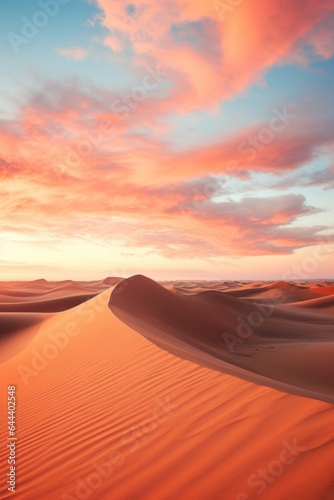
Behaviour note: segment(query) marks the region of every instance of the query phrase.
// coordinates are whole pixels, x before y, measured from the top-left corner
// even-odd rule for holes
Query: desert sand
[[[143,276],[135,276],[129,279],[113,278],[91,282],[62,281],[4,282],[0,284],[1,370],[2,379],[0,399],[5,417],[1,418],[1,498],[11,498],[6,479],[8,464],[6,406],[8,386],[16,386],[16,433],[17,441],[16,498],[22,499],[205,500],[292,499],[315,500],[334,500],[333,462],[334,458],[334,282],[328,280],[304,282],[163,282],[159,284]]]

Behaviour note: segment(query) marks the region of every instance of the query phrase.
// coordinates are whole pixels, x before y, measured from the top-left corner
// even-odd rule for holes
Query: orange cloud
[[[226,255],[242,255],[246,248],[249,255],[288,254],[301,247],[316,244],[319,234],[325,227],[291,228],[290,224],[298,222],[300,217],[317,213],[316,209],[307,205],[302,195],[286,195],[268,198],[245,198],[238,201],[212,201],[215,196],[228,195],[223,180],[207,177],[206,169],[221,171],[219,161],[222,151],[208,148],[200,152],[169,156],[172,167],[168,170],[168,155],[159,145],[156,156],[151,144],[139,139],[139,143],[127,152],[117,150],[123,141],[122,134],[127,134],[126,128],[116,131],[120,136],[119,143],[97,148],[82,156],[79,164],[70,165],[60,161],[70,148],[75,152],[73,138],[62,128],[68,125],[71,134],[81,125],[80,98],[76,111],[59,112],[59,123],[53,107],[48,114],[45,102],[41,115],[33,107],[27,107],[22,114],[22,122],[0,130],[1,184],[0,195],[7,198],[4,230],[34,236],[46,234],[53,238],[73,238],[104,242],[111,239],[123,245],[132,246],[155,252],[167,258],[178,257],[191,258],[195,255],[204,259],[219,257],[222,253]],[[235,155],[234,147],[225,145],[225,154]],[[147,174],[147,157],[151,161],[152,177]],[[59,126],[58,135],[50,132],[51,125]],[[273,155],[285,145],[283,140],[273,151]],[[302,141],[292,153],[304,149]]]
[[[121,52],[131,43],[138,64],[144,64],[153,60],[169,67],[174,86],[172,106],[179,110],[183,110],[213,105],[223,99],[230,98],[258,80],[268,68],[289,58],[294,54],[296,61],[300,59],[296,48],[299,43],[305,43],[313,47],[313,53],[325,58],[330,56],[333,52],[328,24],[321,23],[334,12],[333,0],[324,0],[320,3],[314,0],[305,0],[301,9],[299,0],[244,0],[233,8],[227,9],[228,2],[218,0],[214,2],[182,0],[173,0],[148,4],[142,1],[131,5],[126,1],[112,2],[108,0],[96,0],[103,13],[102,24],[111,31],[104,41],[113,51]]]
[[[279,176],[288,171],[292,172],[316,157],[318,151],[330,147],[334,140],[333,122],[323,120],[321,124],[296,108],[281,109],[266,122],[251,126],[223,138],[217,144],[182,153],[174,152],[162,138],[166,136],[166,129],[158,130],[160,117],[166,113],[166,99],[146,99],[123,115],[113,108],[107,109],[106,103],[118,99],[116,94],[97,88],[90,94],[77,84],[60,86],[49,82],[40,91],[33,93],[17,120],[0,123],[0,195],[7,198],[3,230],[34,236],[47,234],[52,239],[74,238],[99,242],[117,242],[124,246],[134,246],[167,258],[182,257],[218,258],[222,255],[243,255],[288,254],[299,248],[316,244],[325,226],[298,227],[299,218],[317,214],[316,208],[309,206],[302,195],[284,195],[265,198],[253,196],[231,201],[223,179],[228,176],[246,179],[256,172],[272,172]],[[145,134],[137,126],[154,127],[156,123],[157,134]],[[313,180],[327,184],[329,177]],[[279,124],[276,118],[280,113],[284,116]],[[297,122],[284,123],[289,117]]]

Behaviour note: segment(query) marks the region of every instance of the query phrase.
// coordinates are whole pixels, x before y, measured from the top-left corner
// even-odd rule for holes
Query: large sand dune
[[[180,357],[188,359],[201,365],[239,376],[248,380],[291,392],[334,402],[334,316],[327,313],[320,315],[306,309],[301,310],[287,309],[276,303],[243,301],[231,296],[231,292],[224,293],[209,291],[190,296],[177,296],[153,281],[141,276],[136,276],[119,284],[112,295],[110,303],[111,310],[127,324],[159,346]],[[280,284],[263,288],[267,290],[283,290],[282,296],[285,304],[289,295],[294,302],[297,294],[290,292],[294,285]]]
[[[218,500],[277,499],[334,500],[333,458],[334,454],[333,405],[334,395],[333,358],[334,320],[332,283],[285,284],[279,283],[165,283],[164,287],[140,275],[126,280],[110,279],[93,282],[29,282],[3,283],[0,288],[1,364],[2,379],[0,400],[5,412],[8,384],[17,386],[17,482],[15,496],[20,499],[61,499],[170,500]],[[6,418],[1,418],[1,498],[10,498],[12,494],[6,490],[7,458],[8,454]]]

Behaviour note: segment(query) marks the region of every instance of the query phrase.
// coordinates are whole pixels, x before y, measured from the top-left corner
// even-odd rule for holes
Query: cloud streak
[[[77,46],[72,46],[74,47],[60,47],[55,49],[55,52],[64,57],[69,59],[80,60],[85,59],[89,54],[88,50],[86,48]]]
[[[129,4],[123,0],[113,3],[108,0],[96,0],[102,12],[102,25],[110,31],[104,42],[116,53],[121,53],[131,48],[138,63],[152,59],[159,62],[167,62],[175,81],[173,96],[179,108],[189,109],[213,105],[222,99],[232,97],[263,77],[263,73],[275,64],[293,60],[307,62],[308,57],[330,58],[333,54],[328,19],[334,12],[333,2],[325,0],[320,3],[313,0],[305,1],[301,10],[299,0],[273,0],[269,2],[262,0],[250,0],[242,2],[231,11],[228,16],[220,16],[219,2],[204,2],[200,0],[195,2],[175,0],[150,4],[138,2],[129,11]],[[309,47],[310,55],[302,48]]]

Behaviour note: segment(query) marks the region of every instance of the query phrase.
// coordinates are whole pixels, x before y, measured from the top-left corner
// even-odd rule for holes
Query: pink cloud
[[[263,198],[253,196],[234,201],[225,198],[231,195],[220,177],[229,175],[243,179],[255,172],[271,172],[281,176],[284,172],[293,172],[333,143],[333,127],[330,121],[320,124],[295,110],[297,123],[291,128],[280,129],[269,142],[261,143],[250,158],[250,151],[240,150],[240,144],[258,134],[268,123],[253,125],[223,138],[215,145],[181,153],[172,151],[167,143],[160,139],[167,132],[163,130],[156,138],[132,130],[135,125],[152,124],[153,117],[166,112],[165,100],[152,102],[149,98],[122,118],[116,110],[106,109],[105,102],[117,98],[116,94],[97,88],[90,94],[77,84],[61,86],[49,83],[39,92],[34,93],[15,121],[0,123],[0,168],[1,182],[0,195],[7,198],[4,230],[32,235],[48,234],[53,238],[73,238],[104,242],[116,240],[125,246],[134,245],[146,251],[152,251],[167,258],[184,257],[218,258],[222,255],[242,255],[289,254],[300,248],[316,244],[325,226],[302,227],[298,225],[300,218],[318,214],[317,209],[308,205],[302,195],[286,195]],[[214,195],[225,196],[224,202],[213,200]],[[102,142],[97,141],[96,130],[102,133]]]
[[[296,228],[293,232],[289,226],[301,217],[317,213],[316,209],[307,205],[303,196],[293,195],[279,196],[272,198],[244,198],[237,202],[212,202],[212,196],[227,193],[223,184],[211,177],[197,179],[191,177],[191,170],[182,171],[181,176],[173,174],[169,180],[159,178],[158,169],[167,167],[154,157],[152,148],[125,152],[93,150],[82,158],[82,163],[64,169],[59,155],[65,154],[73,144],[63,133],[56,137],[49,133],[47,108],[36,121],[33,110],[29,109],[23,116],[20,130],[15,134],[4,130],[0,131],[1,145],[0,149],[2,180],[0,195],[7,197],[5,230],[38,235],[47,233],[54,238],[68,238],[89,239],[102,242],[112,238],[124,245],[135,245],[144,249],[154,249],[157,253],[169,258],[179,257],[180,249],[184,258],[200,257],[205,258],[218,257],[223,253],[229,255],[241,255],[247,249],[248,255],[281,254],[291,253],[297,248],[314,244],[322,227]],[[155,174],[151,179],[147,176],[145,158],[150,157]],[[174,157],[178,169],[182,170],[183,158]],[[75,113],[68,120],[80,121]],[[55,114],[51,111],[49,120],[55,120]],[[144,172],[143,177],[138,180],[138,172]],[[210,162],[216,153],[211,153]],[[60,113],[61,121],[65,117]],[[196,177],[196,168],[192,175]]]
[[[86,177],[89,171],[100,170],[114,179],[118,174],[121,179],[126,173],[129,183],[139,186],[174,184],[206,176],[207,172],[246,179],[253,172],[271,172],[277,174],[293,171],[308,163],[326,150],[330,151],[334,140],[333,124],[331,120],[319,121],[316,108],[312,105],[306,113],[303,101],[296,109],[285,105],[279,106],[267,121],[241,129],[236,133],[223,137],[214,145],[198,147],[186,152],[175,152],[166,141],[168,130],[158,121],[166,112],[166,100],[148,98],[124,114],[106,105],[118,98],[117,94],[96,88],[90,94],[78,84],[56,85],[48,81],[43,89],[31,95],[30,101],[22,108],[20,118],[11,122],[3,122],[0,132],[1,138],[0,155],[5,162],[27,168],[37,176],[44,176],[48,170],[77,179]],[[284,116],[292,116],[286,123]],[[277,120],[278,115],[283,115],[283,119]]]
[[[61,48],[61,47],[55,49],[55,52],[66,58],[70,59],[79,60],[85,59],[89,55],[89,51],[86,48],[77,46],[74,46],[70,47],[65,47]]]
[[[327,23],[323,23],[324,18],[334,12],[334,6],[332,0],[325,0],[320,3],[314,0],[305,0],[301,9],[299,0],[252,0],[244,1],[221,16],[220,4],[226,11],[225,2],[213,2],[182,0],[165,1],[156,3],[137,2],[132,5],[126,1],[112,2],[108,0],[96,0],[103,14],[102,23],[111,32],[104,41],[113,51],[122,52],[130,41],[134,50],[137,63],[145,65],[148,61],[160,62],[169,68],[174,83],[173,98],[171,105],[183,110],[213,105],[223,99],[230,98],[258,80],[268,68],[289,58],[298,44],[303,43],[313,48],[313,53],[325,58],[330,56],[332,52],[330,30]],[[299,58],[295,50],[295,59]]]

